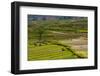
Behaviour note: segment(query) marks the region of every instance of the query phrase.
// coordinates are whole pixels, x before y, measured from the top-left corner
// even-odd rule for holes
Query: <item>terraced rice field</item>
[[[76,55],[75,55],[67,49],[65,47],[57,45],[50,44],[46,45],[39,46],[29,45],[28,48],[29,48],[28,51],[29,49],[28,53],[29,57],[28,58],[29,62],[31,60],[47,60],[62,59],[74,59],[79,58],[76,56],[78,55],[83,58],[87,58],[88,52],[87,54],[87,49],[86,40],[83,40],[83,43],[81,43],[78,41],[81,39],[75,39],[77,40],[73,39],[74,40],[67,40],[57,41],[60,42],[63,44],[69,44],[72,48],[74,50],[72,50]],[[64,51],[61,50],[64,49]],[[81,41],[82,42],[82,38]]]
[[[31,24],[29,25],[28,26],[28,58],[27,56],[28,61],[45,60],[50,60],[67,59],[78,59],[82,58],[80,59],[88,58],[88,50],[87,46],[88,48],[87,41],[88,43],[87,34],[87,18],[83,18],[85,17],[78,19],[79,20],[75,19],[71,20],[72,19],[65,19],[61,20],[63,19],[55,20],[57,19],[51,20],[33,20]]]

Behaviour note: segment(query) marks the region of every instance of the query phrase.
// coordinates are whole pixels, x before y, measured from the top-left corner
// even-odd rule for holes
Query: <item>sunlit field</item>
[[[28,15],[28,47],[27,45],[28,49],[28,61],[41,60],[50,60],[67,59],[83,59],[88,58],[88,44],[87,46],[88,38],[87,36],[88,32],[87,24],[88,22],[87,17],[79,17],[63,16],[50,16],[34,15]]]

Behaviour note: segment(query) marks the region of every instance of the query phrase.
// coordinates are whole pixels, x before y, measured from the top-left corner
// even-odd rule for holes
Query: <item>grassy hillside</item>
[[[34,60],[47,60],[64,59],[70,59],[83,58],[87,58],[87,31],[88,33],[87,24],[87,18],[82,18],[80,19],[61,19],[45,20],[33,20],[28,26],[28,59],[29,61]]]

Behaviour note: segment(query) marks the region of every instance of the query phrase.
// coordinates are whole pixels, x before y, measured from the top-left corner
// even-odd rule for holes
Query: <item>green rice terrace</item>
[[[70,18],[66,19],[67,18],[62,19],[58,18],[53,18],[49,17],[48,19],[32,19],[30,22],[32,23],[28,23],[28,61],[41,60],[48,60],[65,59],[83,59],[88,57],[88,52],[87,43],[88,45],[87,41],[88,43],[87,35],[88,31],[87,26],[87,19],[86,17],[76,18],[78,17],[74,18]]]

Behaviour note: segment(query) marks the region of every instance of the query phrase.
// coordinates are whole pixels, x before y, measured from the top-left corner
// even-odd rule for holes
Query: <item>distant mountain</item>
[[[79,17],[75,16],[77,17],[73,16],[56,16],[44,15],[28,15],[28,22],[31,23],[32,21],[39,20],[56,20],[54,19],[58,20],[69,19],[75,20],[78,19],[82,19],[86,17]]]

